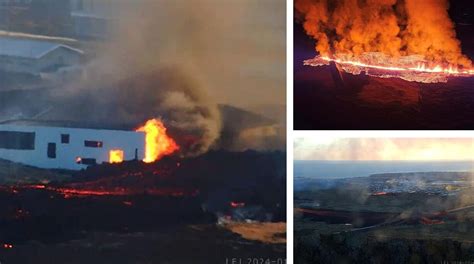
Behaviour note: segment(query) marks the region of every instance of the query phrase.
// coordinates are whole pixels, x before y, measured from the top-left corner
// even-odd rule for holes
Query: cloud
[[[310,138],[297,138],[295,141],[295,152],[294,156],[296,160],[469,160],[474,159],[474,139],[468,138],[334,138],[326,138],[326,141],[315,141]]]

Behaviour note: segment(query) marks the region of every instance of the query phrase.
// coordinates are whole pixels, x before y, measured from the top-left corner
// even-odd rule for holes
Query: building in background
[[[70,6],[69,1],[65,0],[0,0],[0,30],[29,33],[33,34],[61,36],[69,35],[72,30],[72,24]]]
[[[118,0],[71,0],[71,16],[73,23],[74,31],[74,35],[79,38],[83,38],[102,39],[107,37],[111,32],[111,24],[117,16],[117,11],[122,1]]]
[[[58,70],[73,66],[80,66],[83,51],[71,47],[66,45],[51,42],[27,39],[4,37],[0,37],[0,71],[16,73],[27,73],[37,75],[44,73],[58,72]]]
[[[133,7],[135,1],[111,0],[0,0],[0,30],[41,35],[71,37],[86,39],[100,39],[107,38],[111,32],[112,25],[113,21],[120,18],[120,9]]]

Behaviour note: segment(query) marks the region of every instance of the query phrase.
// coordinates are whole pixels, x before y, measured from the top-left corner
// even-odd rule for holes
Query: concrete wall
[[[0,125],[0,131],[35,132],[35,146],[34,150],[26,150],[0,149],[0,159],[4,159],[25,164],[43,168],[57,168],[77,170],[88,167],[85,165],[76,163],[77,157],[88,158],[95,158],[98,164],[109,161],[109,151],[113,149],[120,149],[124,151],[124,160],[133,160],[135,157],[135,151],[137,149],[138,159],[144,159],[145,139],[145,134],[142,132],[92,129],[86,129],[51,127],[24,126],[4,125]],[[100,148],[84,147],[84,140],[102,141],[104,145]],[[48,143],[56,143],[56,158],[48,158],[47,153]],[[61,144],[61,134],[70,134],[70,139],[69,144]]]

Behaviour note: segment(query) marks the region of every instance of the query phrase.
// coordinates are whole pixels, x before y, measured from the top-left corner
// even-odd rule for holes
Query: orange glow
[[[120,163],[124,161],[124,151],[119,149],[117,150],[110,150],[109,155],[109,162],[112,163]]]
[[[240,208],[245,206],[245,203],[243,202],[232,202],[234,201],[230,202],[230,206],[234,208]]]
[[[137,131],[144,132],[146,133],[146,138],[145,157],[144,162],[149,163],[156,161],[166,155],[169,155],[180,149],[179,147],[173,139],[167,135],[166,130],[167,130],[161,120],[156,119],[152,119],[147,121],[145,125],[137,129]]]

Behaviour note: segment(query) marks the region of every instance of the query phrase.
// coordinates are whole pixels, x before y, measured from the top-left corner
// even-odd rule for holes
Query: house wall
[[[38,73],[36,65],[36,59],[7,56],[0,56],[0,70],[8,72],[27,73],[36,74]]]
[[[31,58],[8,56],[0,56],[0,70],[8,72],[14,72],[25,73],[38,74],[42,71],[56,65],[68,66],[79,65],[81,61],[81,54],[67,49],[62,47],[59,47],[39,59]]]
[[[88,167],[85,164],[76,164],[77,157],[86,158],[95,158],[98,164],[109,161],[109,151],[115,149],[120,149],[124,151],[124,160],[131,160],[135,159],[135,151],[137,151],[137,159],[144,159],[145,139],[145,134],[142,132],[92,129],[86,129],[51,127],[21,126],[8,125],[0,125],[0,131],[35,132],[34,150],[26,150],[8,149],[0,148],[0,159],[4,159],[42,168],[55,168],[77,170]],[[99,141],[103,142],[103,146],[99,148],[85,147],[84,142],[86,140]],[[56,158],[48,158],[48,143],[56,143]],[[69,134],[69,143],[65,144],[61,143],[61,134]]]

